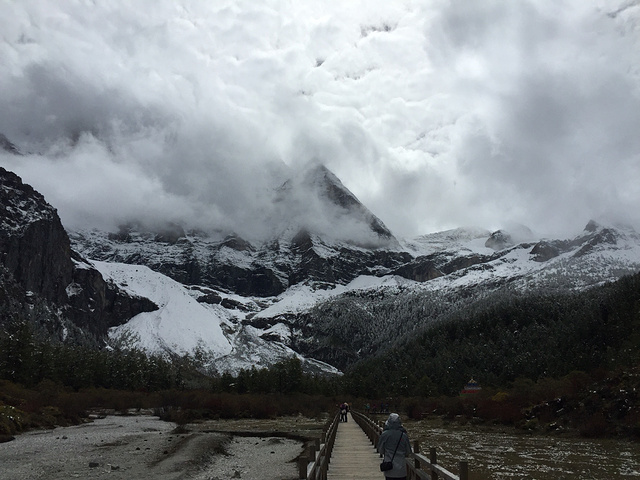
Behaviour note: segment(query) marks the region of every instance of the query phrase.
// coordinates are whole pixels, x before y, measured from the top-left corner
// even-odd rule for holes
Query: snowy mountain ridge
[[[367,296],[382,292],[387,296],[402,292],[427,292],[443,296],[471,290],[482,291],[508,284],[523,291],[538,288],[561,289],[582,289],[637,272],[640,268],[640,235],[632,229],[606,227],[590,222],[582,233],[569,240],[543,240],[533,243],[519,243],[497,251],[485,245],[491,244],[492,233],[478,228],[460,229],[424,236],[407,243],[412,254],[406,264],[418,269],[427,265],[440,273],[427,280],[405,268],[379,275],[358,274],[349,282],[330,282],[307,279],[289,286],[283,292],[273,296],[246,295],[213,286],[191,285],[171,281],[171,294],[183,298],[184,306],[176,300],[162,300],[168,279],[159,273],[133,265],[93,262],[104,276],[136,294],[148,297],[160,307],[158,311],[140,314],[125,325],[112,329],[109,334],[112,341],[131,345],[157,353],[204,353],[216,370],[236,372],[252,365],[267,365],[290,355],[305,356],[294,348],[313,326],[301,326],[299,322],[316,306],[344,296]],[[256,258],[262,258],[261,268],[269,268],[269,262],[284,263],[291,250],[281,245],[279,251],[271,251],[271,256],[256,255],[257,250],[240,241],[244,248],[236,250],[223,241],[220,248],[212,257],[246,268]],[[136,252],[138,260],[143,260],[145,249],[156,242],[141,242],[142,249],[134,249],[131,243],[124,243],[130,254]],[[312,362],[314,370],[335,371],[325,363]],[[168,262],[175,260],[175,245],[166,251]],[[325,247],[332,256],[341,254],[331,248]],[[107,251],[115,246],[107,242],[102,246]],[[193,250],[207,250],[201,243]],[[97,237],[92,237],[92,244],[100,243]],[[199,314],[189,313],[193,305]],[[163,261],[154,257],[153,262]]]

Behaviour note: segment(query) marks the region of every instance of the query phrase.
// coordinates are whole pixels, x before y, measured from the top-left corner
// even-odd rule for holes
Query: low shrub
[[[0,405],[0,434],[5,435],[11,435],[23,431],[26,423],[26,413],[10,405]]]

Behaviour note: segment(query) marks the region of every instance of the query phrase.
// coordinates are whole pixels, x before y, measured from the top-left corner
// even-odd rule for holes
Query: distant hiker
[[[364,405],[366,415],[369,415],[370,411],[371,408],[369,403],[366,403],[365,406]]]
[[[347,422],[348,403],[344,402],[340,405],[340,421],[343,422]]]
[[[406,457],[412,453],[412,449],[410,443],[407,433],[403,426],[399,415],[395,413],[391,413],[385,423],[383,431],[379,439],[377,447],[378,452],[383,456],[383,462],[391,462],[392,468],[383,472],[386,479],[406,480],[407,476]]]

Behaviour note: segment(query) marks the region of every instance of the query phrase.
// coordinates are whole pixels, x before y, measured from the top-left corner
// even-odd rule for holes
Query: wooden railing
[[[321,437],[305,443],[304,451],[299,458],[298,462],[299,474],[299,479],[320,480],[326,480],[331,456],[337,432],[339,421],[339,414],[335,414],[337,415],[325,425]]]
[[[437,463],[437,456],[435,448],[430,448],[430,454],[428,458],[421,454],[419,442],[414,441],[413,448],[414,453],[413,460],[407,459],[407,478],[411,480],[436,480],[440,479],[447,480],[468,480],[468,462],[464,461],[459,461],[459,475],[455,475]],[[351,413],[354,419],[363,430],[375,447],[383,430],[383,427],[367,416],[361,413],[352,410]]]

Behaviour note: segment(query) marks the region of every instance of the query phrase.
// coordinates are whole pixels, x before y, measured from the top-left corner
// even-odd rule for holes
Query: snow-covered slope
[[[307,370],[335,374],[340,373],[334,367],[299,355],[280,340],[287,337],[288,326],[274,325],[262,330],[242,323],[248,312],[261,308],[252,300],[233,295],[222,294],[199,286],[190,288],[144,266],[96,261],[92,262],[105,278],[110,280],[129,293],[148,298],[158,305],[158,310],[139,314],[123,325],[110,329],[109,336],[112,344],[127,348],[140,348],[152,354],[177,356],[192,355],[212,371],[237,373],[241,368],[264,367],[293,356],[299,357]],[[280,312],[291,312],[312,302],[306,301],[307,291],[298,295],[295,291],[280,299],[270,300],[274,303],[285,300]],[[212,302],[212,297],[217,298],[220,303]]]
[[[494,285],[508,282],[526,288],[561,288],[580,289],[615,280],[622,276],[640,271],[640,234],[627,227],[606,227],[590,222],[582,233],[569,240],[543,240],[533,243],[521,243],[493,253],[484,261],[439,278],[423,286],[430,289],[455,288],[463,286]],[[480,246],[475,252],[483,251]]]
[[[404,247],[409,251],[416,256],[432,254],[441,251],[455,249],[462,251],[467,250],[471,252],[482,253],[490,253],[490,248],[485,246],[486,240],[492,234],[489,230],[478,227],[468,227],[466,228],[459,228],[420,236],[404,242]]]
[[[406,279],[390,276],[384,277],[362,276],[345,286],[337,286],[331,289],[319,288],[312,282],[296,285],[277,297],[267,298],[247,298],[202,287],[186,286],[144,266],[109,262],[93,261],[94,266],[107,278],[129,293],[148,298],[158,305],[158,310],[137,315],[126,324],[111,329],[108,334],[113,345],[139,348],[153,354],[195,355],[213,371],[237,373],[241,368],[266,367],[278,361],[295,356],[300,358],[307,370],[335,374],[340,372],[326,363],[304,357],[290,348],[292,328],[288,319],[306,311],[318,303],[346,292],[413,284]]]
[[[189,295],[183,285],[144,266],[102,262],[93,262],[104,277],[111,280],[124,290],[136,295],[148,298],[158,305],[159,310],[138,314],[124,325],[112,328],[109,333],[111,339],[118,343],[133,344],[152,353],[169,353],[181,355],[203,350],[215,358],[230,353],[232,346],[222,332],[221,323],[230,316],[223,307],[206,306]]]

